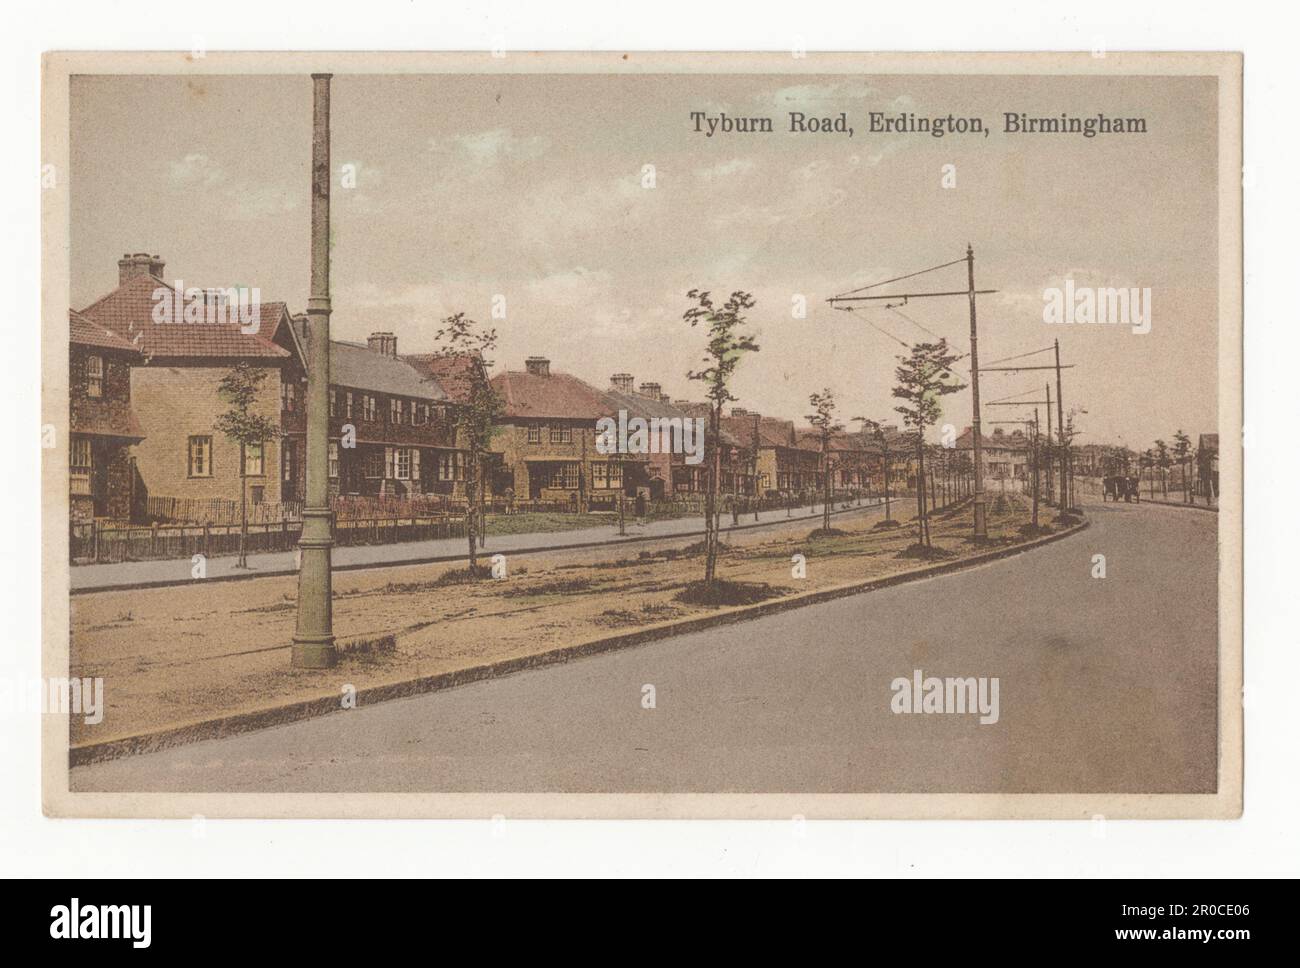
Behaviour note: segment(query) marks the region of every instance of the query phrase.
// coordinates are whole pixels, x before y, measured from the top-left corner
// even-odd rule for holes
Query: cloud
[[[287,185],[233,177],[220,162],[202,153],[191,153],[168,163],[169,177],[172,183],[192,196],[197,195],[214,204],[220,217],[228,221],[252,221],[278,216],[295,210],[299,207],[302,192]]]
[[[222,210],[227,219],[235,221],[252,221],[276,216],[295,211],[299,206],[301,192],[281,186],[264,184],[233,188],[226,193],[226,202]]]
[[[456,136],[449,139],[429,139],[429,149],[434,155],[454,158],[478,167],[490,167],[505,161],[531,161],[545,153],[550,145],[549,139],[541,136],[517,137],[506,127]]]

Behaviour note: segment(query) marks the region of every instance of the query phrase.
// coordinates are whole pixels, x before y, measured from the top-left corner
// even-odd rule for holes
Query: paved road
[[[640,525],[633,519],[626,521],[627,536],[618,535],[617,524],[566,531],[487,536],[483,553],[516,555],[548,551],[558,546],[616,544],[640,539],[703,535],[703,516],[652,521]],[[190,558],[80,565],[71,568],[70,588],[77,593],[149,584],[189,584],[192,580]],[[382,567],[396,563],[467,560],[465,537],[417,542],[347,546],[333,549],[332,558],[335,568]],[[206,563],[206,579],[248,579],[297,573],[296,551],[248,554],[249,569],[235,569],[236,556],[213,557]],[[789,513],[783,509],[759,512],[757,523],[753,514],[740,515],[739,528],[782,526],[790,520],[821,518],[821,508],[812,513],[805,504]],[[883,501],[871,498],[846,510],[833,509],[834,515],[855,515],[883,511]],[[729,512],[721,518],[723,532],[734,529]]]
[[[1092,505],[1093,528],[1042,549],[951,575],[432,695],[332,715],[299,724],[78,769],[71,780],[76,790],[310,791],[1021,792],[1210,792],[1216,784],[1216,515],[1138,505]],[[891,682],[920,668],[926,675],[999,677],[999,722],[983,726],[972,715],[891,714]],[[1107,578],[1090,578],[1093,554],[1106,555]],[[656,708],[641,708],[642,685],[656,686]]]

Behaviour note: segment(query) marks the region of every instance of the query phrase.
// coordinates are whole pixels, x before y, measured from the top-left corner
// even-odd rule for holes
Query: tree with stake
[[[830,443],[833,435],[843,431],[844,426],[835,419],[835,404],[833,392],[829,388],[825,388],[819,393],[815,392],[810,395],[809,402],[815,412],[805,417],[818,432],[821,447],[823,480],[823,518],[822,529],[828,533],[831,527],[832,473]]]
[[[1162,497],[1168,498],[1167,470],[1171,465],[1168,444],[1162,439],[1155,440],[1156,463],[1160,470],[1161,488]]]
[[[484,462],[490,446],[495,423],[502,411],[502,401],[489,382],[487,372],[493,362],[487,357],[496,345],[497,335],[495,329],[483,329],[461,311],[442,320],[442,326],[435,335],[438,356],[453,358],[468,357],[473,361],[470,367],[468,402],[457,409],[456,426],[458,440],[469,452],[466,486],[467,508],[466,512],[470,575],[477,573],[478,530],[481,524],[483,501],[486,484],[484,480]]]
[[[894,373],[898,382],[892,392],[894,397],[904,402],[894,410],[902,416],[916,450],[917,461],[918,545],[931,548],[925,493],[924,435],[926,428],[937,422],[942,413],[940,397],[963,390],[966,385],[957,382],[950,369],[961,356],[950,351],[944,338],[936,343],[925,342],[914,344],[908,357],[898,357],[900,364]]]
[[[708,291],[692,289],[686,295],[695,304],[683,314],[683,319],[693,327],[702,322],[708,326],[708,342],[703,359],[705,368],[687,373],[689,379],[701,381],[706,387],[705,394],[709,404],[709,430],[706,442],[706,458],[709,468],[705,507],[705,584],[710,587],[715,581],[718,538],[717,514],[721,479],[720,429],[723,406],[737,398],[729,392],[729,382],[741,358],[748,352],[757,352],[759,348],[753,337],[743,331],[747,321],[744,314],[755,305],[752,294],[736,290],[721,307],[717,306]]]
[[[217,393],[232,406],[228,411],[218,416],[213,426],[216,430],[240,446],[241,524],[239,548],[236,568],[247,568],[247,480],[248,450],[257,447],[259,464],[265,461],[264,446],[266,441],[280,438],[281,432],[278,420],[250,411],[270,371],[252,367],[246,361],[242,361],[220,379]]]
[[[862,423],[862,433],[876,443],[882,453],[885,512],[885,522],[891,521],[891,507],[890,476],[891,458],[888,437],[882,424],[877,421],[862,417],[854,417],[854,422]]]
[[[1190,503],[1190,496],[1188,486],[1187,464],[1190,458],[1192,449],[1189,436],[1180,429],[1174,435],[1175,446],[1173,452],[1181,471],[1183,490],[1184,503]]]

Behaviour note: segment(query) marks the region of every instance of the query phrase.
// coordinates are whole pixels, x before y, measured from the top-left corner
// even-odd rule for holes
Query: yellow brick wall
[[[171,366],[157,362],[132,368],[132,406],[146,439],[133,448],[138,470],[150,495],[189,498],[223,498],[238,502],[240,495],[239,446],[214,429],[215,419],[230,408],[217,392],[219,382],[232,366],[209,367]],[[248,487],[265,486],[265,501],[280,501],[280,441],[269,441],[264,445],[263,476],[247,478]],[[188,477],[188,439],[192,434],[212,437],[212,477]],[[280,368],[269,367],[270,374],[264,383],[254,411],[280,422]]]

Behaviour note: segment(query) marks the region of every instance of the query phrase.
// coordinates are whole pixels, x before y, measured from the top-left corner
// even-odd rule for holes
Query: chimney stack
[[[731,411],[731,417],[742,417],[746,416],[750,413],[747,409],[738,407],[733,407]]]
[[[129,281],[138,277],[155,277],[161,280],[165,269],[165,264],[158,255],[150,255],[146,253],[125,254],[118,262],[119,272],[119,285],[124,285]]]
[[[611,376],[611,386],[620,393],[627,394],[633,393],[634,381],[633,375],[629,373],[616,373]]]
[[[395,335],[391,332],[373,332],[367,339],[367,344],[370,350],[392,357],[397,357],[397,341]]]
[[[640,386],[640,391],[641,395],[657,401],[661,400],[661,385],[653,382],[643,382]]]
[[[550,373],[549,369],[550,363],[549,358],[538,356],[527,357],[525,362],[526,370],[530,375],[542,377],[549,377]]]

